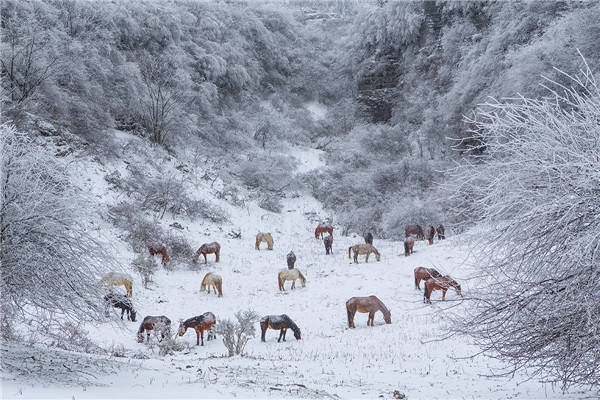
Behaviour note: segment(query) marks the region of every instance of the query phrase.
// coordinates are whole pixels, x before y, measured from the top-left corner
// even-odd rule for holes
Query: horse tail
[[[261,234],[257,234],[256,238],[255,247],[256,250],[259,250],[260,240],[261,242],[260,235]]]
[[[405,240],[404,243],[405,256],[408,256],[409,254],[409,245],[407,240]]]
[[[350,307],[347,301],[346,303],[347,315],[349,328],[351,328],[352,324],[352,314],[350,310]]]
[[[319,230],[318,226],[315,230],[315,238],[318,239],[319,239]]]
[[[282,275],[281,271],[278,275],[278,281],[279,289],[280,291],[284,290],[283,287]]]
[[[352,246],[350,246],[348,250],[348,258],[351,259],[351,254]]]
[[[415,288],[418,288],[418,281],[416,273],[415,272],[414,280],[415,284]]]
[[[298,269],[299,276],[302,282],[302,286],[305,287],[306,281],[306,279],[300,271]]]

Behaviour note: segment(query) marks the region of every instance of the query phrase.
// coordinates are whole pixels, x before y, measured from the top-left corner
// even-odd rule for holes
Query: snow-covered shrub
[[[148,284],[152,281],[153,274],[158,270],[159,266],[154,257],[149,255],[145,256],[143,254],[139,254],[132,262],[131,265],[134,271],[135,271],[140,275],[144,288],[148,288]]]
[[[458,321],[455,329],[471,336],[489,354],[509,362],[508,374],[523,368],[547,381],[560,382],[565,388],[574,384],[597,385],[600,381],[600,246],[600,209],[598,156],[600,152],[600,90],[592,71],[585,65],[578,76],[568,78],[568,86],[545,82],[546,87],[556,88],[540,99],[518,98],[511,101],[486,103],[472,122],[474,133],[485,139],[483,145],[454,172],[455,188],[462,199],[469,192],[473,206],[463,217],[477,223],[478,228],[474,249],[479,265],[476,280],[470,285],[467,314]]]
[[[255,325],[259,317],[254,311],[248,310],[244,311],[239,311],[235,314],[236,322],[228,319],[222,319],[215,325],[215,333],[222,335],[224,344],[228,351],[228,356],[238,355],[242,354],[248,340],[256,335],[256,330]]]
[[[264,196],[260,199],[258,204],[260,208],[277,213],[281,212],[283,208],[280,197],[276,195],[270,196]]]

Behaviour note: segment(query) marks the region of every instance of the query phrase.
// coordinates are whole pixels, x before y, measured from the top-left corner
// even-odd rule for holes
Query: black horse
[[[113,293],[109,293],[104,297],[104,301],[106,306],[106,312],[108,316],[108,307],[120,308],[122,310],[121,315],[121,320],[126,310],[127,313],[127,319],[133,322],[137,321],[136,320],[136,312],[133,306],[132,302],[130,298],[122,294]]]
[[[261,336],[261,340],[265,343],[265,337],[267,329],[280,330],[280,334],[278,340],[279,343],[282,338],[284,342],[287,329],[292,329],[294,333],[294,337],[298,340],[301,340],[301,332],[299,328],[285,313],[281,315],[269,315],[261,318],[260,323],[262,333]]]
[[[332,254],[332,247],[333,239],[330,235],[326,235],[323,240],[326,252],[326,255],[329,255],[331,252]]]
[[[295,267],[296,257],[292,250],[291,252],[287,254],[287,261],[288,269],[292,269]]]
[[[364,236],[365,242],[365,243],[373,245],[373,236],[371,232],[369,232]]]
[[[444,226],[440,224],[437,229],[438,240],[444,240],[445,238],[445,230]]]

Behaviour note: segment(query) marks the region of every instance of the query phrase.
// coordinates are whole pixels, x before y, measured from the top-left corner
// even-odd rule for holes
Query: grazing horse
[[[367,325],[374,327],[374,316],[377,311],[381,311],[384,317],[386,324],[391,324],[391,313],[387,307],[376,296],[372,295],[367,297],[351,297],[346,303],[349,328],[355,328],[354,321],[355,312],[365,313],[369,313]]]
[[[208,294],[210,294],[210,289],[212,285],[215,295],[218,290],[218,297],[222,297],[222,280],[221,276],[212,272],[208,272],[204,277],[202,281],[200,291],[208,290]]]
[[[431,226],[429,226],[429,227],[427,230],[427,236],[428,244],[431,245],[433,244],[436,231],[435,227]]]
[[[122,312],[121,313],[121,320],[125,312],[127,312],[127,319],[133,322],[137,321],[136,320],[136,312],[133,306],[131,299],[121,294],[109,293],[104,298],[106,309],[107,317],[108,315],[108,307],[120,308]]]
[[[256,250],[260,250],[260,245],[262,242],[266,242],[268,247],[268,250],[273,250],[273,246],[274,242],[271,233],[265,233],[259,232],[256,236],[255,248]]]
[[[286,258],[288,269],[292,269],[295,267],[296,257],[292,250],[290,252],[286,257]]]
[[[414,249],[415,240],[411,237],[413,236],[409,236],[405,239],[404,244],[405,256],[408,256],[413,253]]]
[[[458,295],[462,297],[461,286],[455,281],[448,276],[443,276],[437,278],[433,277],[426,280],[425,282],[424,299],[424,303],[432,304],[430,298],[432,291],[437,290],[442,290],[442,301],[445,301],[445,296],[447,291],[450,287],[454,287]]]
[[[410,225],[405,228],[405,237],[407,237],[414,234],[416,236],[417,240],[424,240],[424,233],[423,229],[420,225],[416,224],[418,225]]]
[[[306,286],[306,280],[302,273],[298,269],[295,268],[291,269],[283,269],[279,272],[278,277],[279,291],[285,291],[285,286],[284,288],[285,281],[293,281],[291,288],[292,290],[295,289],[295,280],[300,279],[303,288]]]
[[[316,227],[315,232],[315,238],[317,239],[321,238],[322,239],[324,235],[324,233],[329,233],[329,235],[333,237],[333,230],[334,230],[333,226],[327,223],[321,223]]]
[[[298,326],[292,321],[290,317],[285,314],[281,315],[269,315],[264,317],[260,319],[261,333],[261,342],[266,342],[265,337],[267,329],[280,330],[280,334],[277,341],[280,342],[282,338],[284,342],[287,329],[292,329],[294,333],[294,337],[298,340],[301,340],[301,332]]]
[[[194,258],[194,263],[197,263],[197,261],[200,255],[203,255],[205,259],[205,264],[207,264],[207,259],[206,255],[209,254],[213,254],[213,252],[216,256],[216,262],[218,263],[220,260],[220,244],[216,242],[212,242],[210,243],[204,243],[197,251]]]
[[[109,272],[98,282],[108,284],[112,291],[112,287],[116,285],[123,285],[127,292],[127,297],[132,297],[132,282],[133,278],[129,275],[124,273],[116,272]]]
[[[373,236],[371,232],[369,232],[364,236],[365,242],[365,243],[373,245]]]
[[[326,252],[326,255],[329,255],[331,252],[332,254],[332,249],[333,237],[329,235],[326,235],[323,240]]]
[[[444,226],[440,224],[437,229],[438,239],[439,240],[445,240],[445,230]]]
[[[209,331],[209,334],[207,338],[207,341],[212,339],[213,337],[210,333],[210,331],[216,323],[216,318],[214,314],[210,312],[207,312],[201,315],[193,317],[181,322],[179,326],[178,333],[179,336],[183,336],[189,327],[190,328],[194,329],[197,335],[197,345],[199,345],[201,340],[201,345],[204,346],[203,335],[205,331]]]
[[[380,261],[380,254],[375,247],[370,244],[360,244],[353,246],[349,247],[348,252],[348,256],[350,260],[352,251],[354,255],[353,257],[354,263],[358,263],[358,255],[366,255],[365,262],[369,263],[368,262],[369,255],[372,253],[375,253],[376,259],[378,261]]]
[[[415,288],[420,290],[420,280],[426,281],[430,278],[440,278],[442,275],[436,270],[432,268],[416,267],[414,270]]]
[[[139,343],[143,343],[143,335],[145,330],[147,334],[147,343],[149,343],[150,337],[150,331],[155,330],[160,333],[162,341],[166,336],[170,336],[170,326],[171,322],[170,319],[165,316],[146,316],[143,320],[138,330],[137,338]]]
[[[163,267],[166,266],[170,259],[169,255],[165,246],[163,245],[156,247],[149,245],[148,248],[151,256],[158,255],[158,254],[162,255],[161,263]]]

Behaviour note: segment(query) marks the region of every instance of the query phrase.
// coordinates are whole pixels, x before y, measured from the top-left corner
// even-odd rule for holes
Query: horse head
[[[297,340],[301,340],[301,332],[299,327],[294,324],[291,327],[293,331],[294,335],[294,336],[296,339]]]
[[[183,336],[185,334],[186,330],[183,320],[178,321],[180,322],[178,330],[178,334],[179,336]]]
[[[136,322],[136,315],[137,315],[136,311],[132,308],[130,311],[130,315],[131,319],[132,322]]]
[[[384,319],[386,323],[387,324],[391,324],[391,311],[387,310],[388,311],[383,313]]]

